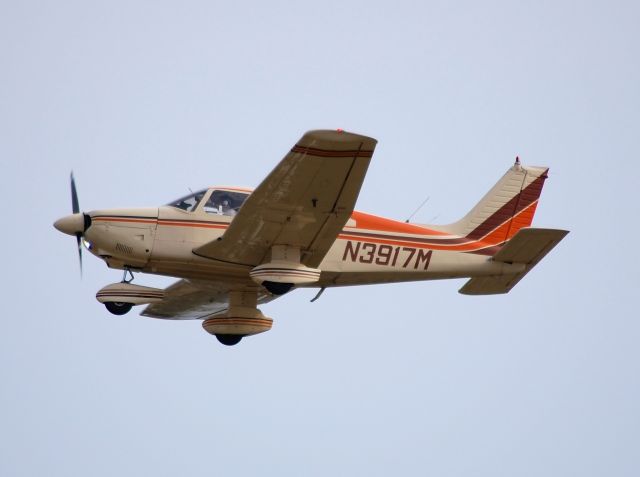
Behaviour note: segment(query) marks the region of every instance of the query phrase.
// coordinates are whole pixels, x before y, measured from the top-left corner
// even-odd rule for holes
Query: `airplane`
[[[112,314],[123,315],[137,305],[146,305],[141,316],[176,320],[201,319],[203,328],[225,345],[235,345],[245,337],[271,330],[273,320],[257,307],[298,288],[319,287],[315,300],[329,287],[444,279],[469,278],[458,292],[469,295],[507,294],[538,262],[568,234],[566,230],[530,227],[549,168],[522,165],[518,160],[462,219],[447,225],[425,225],[394,220],[353,210],[377,142],[374,138],[339,130],[309,130],[255,189],[222,186],[203,189],[159,207],[145,208],[104,209],[81,213],[73,172],[71,176],[72,214],[56,220],[53,227],[66,234],[76,236],[81,268],[83,247],[105,262],[109,268],[123,270],[123,280],[103,287],[95,296]],[[166,290],[133,284],[133,271],[180,278]]]

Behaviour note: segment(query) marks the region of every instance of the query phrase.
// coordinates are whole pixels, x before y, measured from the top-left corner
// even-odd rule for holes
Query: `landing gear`
[[[241,340],[243,336],[242,335],[224,334],[215,334],[216,337],[219,342],[227,346],[232,346],[238,344]]]
[[[121,302],[105,302],[104,304],[108,311],[115,315],[123,315],[129,312],[132,308],[133,304],[129,303]]]
[[[231,346],[235,345],[241,341],[243,337],[253,335],[267,331],[271,329],[273,320],[263,315],[257,307],[258,290],[245,291],[230,290],[228,295],[229,297],[228,310],[224,314],[205,319],[202,323],[204,330],[210,334],[215,336],[220,343],[227,346]]]
[[[134,280],[134,276],[132,272],[129,268],[125,268],[123,273],[123,277],[121,283],[130,283]]]
[[[282,295],[288,292],[295,286],[291,283],[283,283],[268,281],[263,281],[262,284],[268,291],[274,295]]]

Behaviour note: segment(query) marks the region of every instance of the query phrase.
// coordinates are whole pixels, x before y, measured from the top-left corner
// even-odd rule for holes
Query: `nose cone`
[[[72,236],[84,232],[84,215],[81,213],[77,213],[59,219],[54,223],[54,227],[61,232]]]

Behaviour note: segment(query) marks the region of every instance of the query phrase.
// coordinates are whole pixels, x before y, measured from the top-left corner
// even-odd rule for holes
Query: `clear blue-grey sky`
[[[176,2],[7,1],[0,3],[0,158],[3,174],[2,200],[3,306],[0,340],[0,476],[237,475],[635,476],[640,474],[638,259],[633,244],[638,232],[640,81],[640,9],[637,2],[422,2],[416,1],[228,2],[188,1]],[[276,320],[272,331],[227,349],[202,330],[199,322],[168,322],[136,316],[114,317],[95,301],[94,292],[121,276],[87,253],[83,280],[79,276],[74,240],[55,231],[51,222],[70,211],[68,171],[75,170],[82,209],[161,204],[198,187],[216,184],[257,185],[306,129],[338,127],[372,136],[380,140],[358,203],[358,209],[404,220],[426,196],[432,197],[414,221],[447,223],[463,215],[520,155],[523,163],[551,167],[534,225],[571,229],[571,234],[507,296],[470,297],[457,294],[462,280],[329,290],[312,305],[313,290],[298,291],[262,309]],[[170,279],[137,275],[137,284],[166,285]]]

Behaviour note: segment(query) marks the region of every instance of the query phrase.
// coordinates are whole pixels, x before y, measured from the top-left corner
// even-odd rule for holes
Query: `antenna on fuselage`
[[[429,201],[430,197],[431,196],[427,196],[426,198],[415,210],[405,221],[405,223],[409,223],[410,221],[421,208]]]

